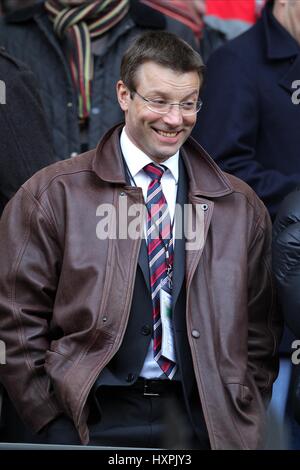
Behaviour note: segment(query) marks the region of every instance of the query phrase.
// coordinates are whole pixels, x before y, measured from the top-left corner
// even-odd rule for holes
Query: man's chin
[[[166,160],[168,159],[177,153],[180,148],[182,144],[179,145],[169,146],[167,147],[169,148],[164,147],[158,148],[156,154],[156,155],[160,156],[158,158],[162,160]]]
[[[175,154],[176,154],[177,150],[175,148],[175,151],[171,153],[160,152],[156,153],[156,156],[152,159],[158,163],[162,163],[170,158]]]

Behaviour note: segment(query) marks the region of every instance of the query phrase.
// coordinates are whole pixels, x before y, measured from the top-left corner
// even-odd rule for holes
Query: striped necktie
[[[174,377],[177,369],[176,363],[162,355],[162,333],[163,335],[160,307],[160,291],[162,287],[168,294],[172,295],[172,287],[171,282],[174,253],[171,220],[166,200],[163,193],[160,180],[166,168],[161,165],[156,165],[152,163],[145,166],[144,170],[151,179],[147,193],[146,206],[148,214],[147,217],[147,244],[150,275],[151,294],[152,300],[153,332],[153,336],[154,358],[164,373],[171,379]]]

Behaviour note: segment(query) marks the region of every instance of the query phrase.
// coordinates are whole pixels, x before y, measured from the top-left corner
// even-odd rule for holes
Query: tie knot
[[[143,168],[146,173],[152,180],[156,180],[160,181],[161,178],[166,169],[166,168],[161,165],[155,165],[154,163],[150,163]]]

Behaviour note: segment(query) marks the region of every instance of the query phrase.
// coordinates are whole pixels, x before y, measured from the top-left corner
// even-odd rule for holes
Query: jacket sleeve
[[[7,205],[0,221],[0,339],[5,343],[6,351],[6,363],[0,366],[0,379],[7,391],[18,412],[26,424],[32,427],[34,431],[38,431],[57,416],[63,412],[54,395],[49,378],[45,372],[44,365],[46,352],[49,348],[49,329],[60,269],[58,260],[60,251],[56,241],[55,228],[39,201],[27,190],[23,186]]]
[[[221,167],[225,171],[239,177],[250,185],[264,202],[273,218],[283,197],[291,191],[299,184],[300,174],[286,175],[270,168],[266,168],[258,161],[256,153],[257,140],[259,136],[260,100],[255,83],[255,75],[250,76],[240,59],[231,49],[225,46],[213,53],[208,62],[202,96],[203,106],[198,116],[198,121],[194,130],[193,135]]]
[[[280,207],[279,211],[274,224],[273,233],[273,268],[278,290],[279,299],[283,312],[285,320],[288,326],[298,339],[300,336],[300,190],[293,192],[287,196]]]
[[[278,372],[279,362],[279,358],[278,349],[283,327],[281,315],[276,301],[274,281],[271,269],[271,221],[265,208],[261,203],[261,217],[254,230],[255,237],[249,249],[248,279],[248,364],[263,398],[267,402],[271,396],[272,385],[276,378]]]

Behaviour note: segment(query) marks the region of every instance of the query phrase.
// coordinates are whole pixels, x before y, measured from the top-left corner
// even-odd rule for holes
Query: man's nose
[[[170,125],[175,126],[181,125],[183,121],[182,111],[179,105],[172,105],[174,106],[170,106],[170,111],[169,109],[168,113],[163,116],[164,120],[164,122]]]

